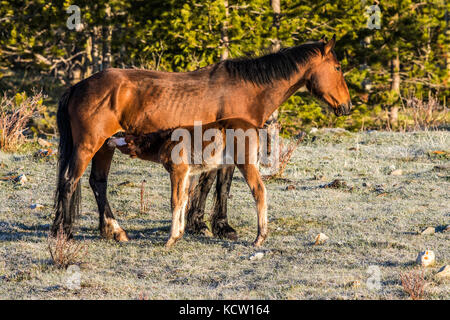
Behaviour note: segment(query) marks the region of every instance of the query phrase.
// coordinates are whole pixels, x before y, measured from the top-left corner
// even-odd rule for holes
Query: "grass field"
[[[56,176],[56,159],[38,160],[30,154],[0,154],[0,178],[12,173],[24,173],[29,180],[23,185],[10,181],[0,181],[0,299],[319,299],[408,299],[400,280],[401,273],[415,269],[414,261],[419,251],[430,249],[435,252],[437,264],[425,270],[425,299],[450,299],[450,283],[434,279],[434,275],[441,266],[450,263],[450,231],[421,236],[418,232],[429,226],[442,228],[450,223],[450,169],[449,165],[450,133],[444,132],[389,133],[385,132],[350,133],[319,130],[314,137],[309,136],[297,150],[286,170],[284,179],[268,182],[270,235],[263,248],[257,249],[250,246],[256,235],[256,213],[251,195],[239,172],[234,178],[229,205],[229,220],[239,233],[239,240],[235,242],[186,234],[170,251],[164,248],[170,225],[169,177],[161,166],[116,154],[110,177],[109,198],[118,220],[133,240],[124,244],[100,239],[96,205],[85,174],[83,181],[82,214],[76,225],[76,240],[85,242],[87,250],[80,264],[81,286],[74,289],[67,288],[68,272],[53,266],[47,246],[47,233],[53,219],[52,202]],[[145,178],[149,212],[140,214],[140,184]],[[330,238],[324,245],[312,245],[318,232],[324,232]],[[322,187],[336,179],[347,183],[333,188]],[[261,260],[249,259],[258,250],[265,254]],[[376,290],[370,285],[378,276],[379,269],[380,288]],[[36,202],[45,206],[41,210],[29,208]],[[402,169],[401,175],[390,175],[396,169]],[[360,285],[351,285],[358,280]]]

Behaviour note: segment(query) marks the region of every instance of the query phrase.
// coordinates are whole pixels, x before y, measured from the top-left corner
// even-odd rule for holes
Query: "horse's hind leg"
[[[93,154],[89,149],[84,148],[81,146],[76,146],[68,157],[67,166],[61,169],[60,176],[58,182],[56,201],[56,215],[51,230],[52,235],[55,236],[58,232],[62,223],[64,234],[69,237],[72,237],[72,229],[74,221],[79,212],[81,193],[80,179],[89,163]]]
[[[204,221],[204,216],[206,204],[207,197],[213,184],[217,174],[216,170],[208,172],[202,173],[199,178],[195,185],[189,193],[189,203],[187,213],[187,228],[190,232],[198,234],[202,234],[208,236],[212,236],[212,235]]]
[[[180,166],[171,170],[170,174],[172,195],[171,196],[172,220],[170,235],[169,239],[166,243],[166,247],[170,247],[174,245],[176,241],[180,239],[184,233],[185,225],[185,216],[188,199],[189,177],[189,168],[186,166]]]
[[[214,203],[214,209],[213,213],[211,217],[211,223],[213,234],[218,237],[233,240],[237,240],[237,232],[229,225],[227,217],[227,201],[228,199],[235,167],[233,165],[229,167],[222,168],[217,171],[217,176],[216,189]]]
[[[256,239],[253,244],[260,247],[265,240],[268,234],[267,219],[267,207],[266,190],[260,175],[258,169],[255,165],[251,164],[237,165],[243,175],[251,191],[256,203],[257,208],[258,224],[258,234]]]
[[[91,187],[94,193],[98,207],[100,223],[99,224],[100,232],[103,237],[107,239],[114,239],[117,241],[128,241],[129,239],[126,233],[119,225],[115,219],[109,204],[107,197],[107,181],[111,163],[114,153],[115,148],[109,147],[105,142],[102,147],[96,153],[92,160],[92,166],[89,181]]]

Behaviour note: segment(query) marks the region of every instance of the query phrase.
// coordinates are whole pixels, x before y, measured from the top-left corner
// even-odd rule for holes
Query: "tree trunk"
[[[94,26],[91,33],[92,53],[93,74],[102,70],[102,57],[100,51],[100,36],[101,32],[100,31],[100,27],[96,26]]]
[[[447,82],[450,77],[450,59],[449,46],[448,42],[447,42],[444,48],[446,57],[447,76],[448,77],[444,78],[444,86],[447,86]],[[446,29],[445,33],[446,35],[446,39],[450,39],[450,15],[448,11],[448,9],[445,14],[446,24]]]
[[[281,47],[281,41],[279,40],[278,33],[279,27],[280,29],[281,9],[280,0],[271,0],[271,4],[273,12],[273,25],[276,29],[276,34],[277,32],[276,38],[272,40],[272,44],[271,48],[272,52],[277,52]]]
[[[106,4],[105,13],[105,24],[102,28],[103,46],[103,52],[102,69],[105,69],[111,67],[112,60],[111,53],[112,28],[111,19],[111,9],[109,5],[110,4]]]
[[[391,90],[400,93],[400,67],[399,50],[397,46],[394,50],[395,54],[391,61],[391,78],[392,76]]]
[[[223,0],[224,5],[225,9],[225,18],[222,25],[221,36],[222,47],[221,60],[225,60],[228,59],[229,55],[229,46],[228,27],[229,7],[228,0]]]
[[[395,47],[394,50],[395,54],[391,62],[391,74],[392,72],[391,78],[392,76],[391,90],[395,92],[400,95],[400,64],[399,51],[398,47]],[[397,104],[390,108],[389,117],[390,127],[392,128],[396,128],[398,123],[398,108]]]
[[[271,146],[280,144],[273,142],[278,141],[279,137],[279,132],[278,119],[279,113],[277,108],[272,114],[266,122],[266,126],[268,126],[268,152],[273,160],[272,152],[279,152],[279,150],[274,150]],[[271,4],[273,11],[273,16],[274,26],[277,30],[277,35],[275,39],[273,39],[271,49],[272,52],[276,52],[280,50],[281,46],[281,42],[278,38],[278,31],[280,24],[280,15],[281,11],[280,6],[280,0],[271,0]],[[279,170],[276,167],[275,170]]]
[[[93,71],[93,61],[92,52],[93,54],[92,34],[90,34],[86,42],[86,58],[84,61],[84,78],[86,78],[92,75]]]

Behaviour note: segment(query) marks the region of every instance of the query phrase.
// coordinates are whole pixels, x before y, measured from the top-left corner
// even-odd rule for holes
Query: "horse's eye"
[[[341,71],[341,67],[339,66],[337,66],[335,67],[336,71],[340,72]]]

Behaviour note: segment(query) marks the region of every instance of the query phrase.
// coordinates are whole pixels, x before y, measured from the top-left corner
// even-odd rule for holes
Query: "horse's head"
[[[325,102],[331,107],[337,116],[349,115],[352,107],[352,105],[349,93],[348,88],[344,79],[340,64],[333,49],[336,42],[335,34],[332,39],[328,42],[322,38],[319,42],[323,42],[323,49],[320,56],[315,60],[310,71],[306,84],[307,89],[316,97]]]

